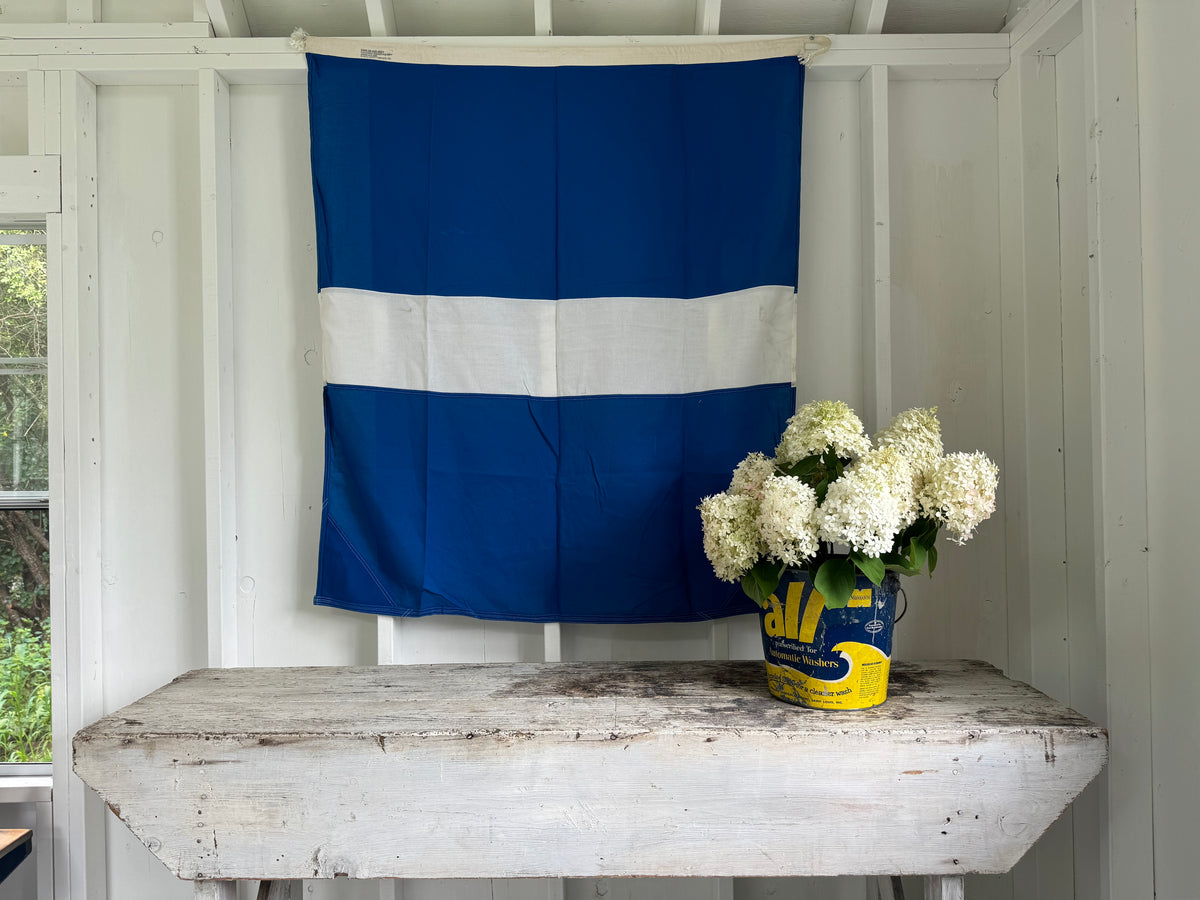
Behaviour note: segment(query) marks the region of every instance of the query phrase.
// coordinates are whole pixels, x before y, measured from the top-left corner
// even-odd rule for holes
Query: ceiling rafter
[[[102,21],[100,0],[68,0],[66,11],[68,23],[89,23]]]
[[[888,0],[855,0],[851,21],[850,32],[856,34],[882,34],[888,4]]]
[[[720,25],[721,0],[696,0],[696,35],[720,34]]]
[[[395,36],[398,34],[396,25],[394,8],[392,0],[364,0],[367,16],[370,36],[377,37]]]
[[[551,0],[534,0],[534,34],[540,36],[548,36],[553,34],[553,27],[552,4]]]
[[[216,37],[248,37],[252,36],[243,0],[205,0],[207,12]]]

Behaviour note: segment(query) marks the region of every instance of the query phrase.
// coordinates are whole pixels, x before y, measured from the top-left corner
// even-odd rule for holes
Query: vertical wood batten
[[[701,35],[712,35],[719,34],[720,26],[721,0],[697,0],[696,11],[696,34]],[[711,622],[709,626],[710,655],[713,660],[730,659],[730,625],[727,618]],[[712,883],[712,895],[715,900],[734,900],[734,882],[732,878],[713,878]]]
[[[1024,173],[1022,144],[1021,85],[1019,66],[1012,66],[998,81],[999,183],[1008,186],[999,196],[1000,227],[1004,442],[1002,493],[1006,556],[1008,659],[1005,671],[1011,677],[1027,681],[1032,678],[1031,632],[1029,594],[1029,566],[1026,437],[1026,358],[1024,284],[1023,189]]]
[[[194,900],[237,900],[237,883],[232,881],[194,881],[193,894]]]
[[[45,110],[43,116],[44,140],[44,152],[48,154],[62,154],[60,105],[62,73],[55,71],[48,71],[44,73],[44,88]]]
[[[1095,570],[1100,632],[1105,635],[1103,683],[1107,690],[1107,726],[1110,732],[1110,761],[1101,785],[1109,830],[1101,864],[1107,876],[1107,897],[1146,896],[1154,886],[1153,802],[1152,711],[1149,603],[1146,419],[1138,88],[1137,31],[1134,0],[1096,0],[1084,4],[1085,104],[1088,128],[1087,171],[1089,290],[1091,305],[1092,412],[1097,561]]]
[[[393,617],[382,615],[376,617],[377,633],[377,665],[389,665],[397,662],[396,657],[395,626]]]
[[[103,715],[102,616],[101,530],[100,361],[99,357],[96,86],[76,72],[61,75],[60,98],[63,211],[56,227],[60,279],[51,283],[56,289],[49,304],[51,369],[60,375],[61,392],[57,391],[62,456],[52,455],[61,466],[60,491],[53,491],[63,558],[58,593],[62,598],[62,625],[51,638],[65,659],[60,670],[65,682],[57,686],[63,716],[56,719],[55,746],[68,749],[74,732]],[[71,771],[70,752],[54,754],[54,818],[67,832],[66,852],[56,854],[56,900],[102,900],[106,897],[104,809],[98,799]]]
[[[46,155],[46,130],[45,125],[47,105],[45,95],[45,73],[40,70],[31,70],[26,75],[27,109],[27,136],[28,144],[27,153],[32,156]]]
[[[561,662],[563,658],[562,644],[563,634],[561,623],[546,623],[543,627],[542,641],[543,645],[543,657],[546,662]],[[553,35],[552,0],[534,0],[534,33],[540,36]],[[566,893],[566,880],[562,878],[551,878],[544,881],[544,895],[547,900],[564,900]]]
[[[1066,551],[1066,532],[1061,283],[1059,240],[1057,97],[1054,57],[1027,53],[1014,60],[1016,109],[1021,140],[1012,150],[1019,177],[1014,184],[1021,214],[1005,223],[1016,230],[1007,246],[1017,254],[1005,260],[1001,270],[1009,280],[1008,311],[1018,311],[1023,328],[1003,333],[1016,361],[1024,359],[1024,391],[1014,384],[1005,416],[1024,415],[1024,448],[1014,445],[1008,448],[1021,455],[1025,483],[1014,482],[1014,490],[1024,490],[1024,496],[1015,498],[1024,510],[1026,526],[1018,538],[1025,543],[1015,558],[1025,560],[1028,588],[1021,598],[1023,633],[1011,639],[1028,644],[1026,680],[1052,696],[1067,702],[1070,696]],[[1033,850],[1013,870],[1014,885],[1019,895],[1073,896],[1072,834],[1068,818],[1052,825]]]
[[[886,66],[869,66],[860,82],[862,246],[863,361],[866,428],[872,433],[888,423],[892,414],[891,299],[891,235],[888,70]]]
[[[1195,511],[1200,505],[1200,480],[1191,474],[1200,433],[1195,390],[1200,371],[1194,343],[1200,328],[1200,307],[1195,303],[1200,264],[1194,250],[1197,232],[1196,201],[1200,186],[1194,151],[1200,131],[1200,124],[1192,113],[1194,93],[1200,70],[1194,36],[1200,32],[1200,8],[1195,4],[1138,4],[1138,119],[1140,144],[1146,380],[1150,625],[1150,645],[1153,649],[1151,706],[1153,749],[1155,889],[1158,897],[1186,897],[1196,892],[1196,810],[1200,803],[1200,782],[1195,749],[1200,743],[1200,673],[1196,663],[1195,637],[1200,633],[1200,611],[1192,588],[1196,537]]]
[[[1063,449],[1066,463],[1067,575],[1069,634],[1070,705],[1097,722],[1104,719],[1102,666],[1103,641],[1096,622],[1094,580],[1095,543],[1092,487],[1090,317],[1087,268],[1086,133],[1084,122],[1083,43],[1077,34],[1056,56],[1058,131],[1061,295],[1062,301],[1064,442]],[[1072,804],[1074,887],[1077,898],[1102,896],[1100,871],[1096,864],[1102,841],[1102,816],[1097,785],[1090,785]]]
[[[215,668],[239,665],[237,622],[237,552],[234,329],[233,308],[230,111],[228,83],[212,68],[199,71],[199,108],[204,400],[208,665]]]
[[[962,876],[925,876],[924,893],[925,900],[964,900],[964,880]]]

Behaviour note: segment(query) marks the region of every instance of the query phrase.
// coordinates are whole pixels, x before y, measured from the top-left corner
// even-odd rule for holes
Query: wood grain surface
[[[74,769],[172,872],[183,878],[702,876],[877,874],[953,874],[1006,871],[1104,765],[1107,743],[1104,732],[1082,716],[981,662],[895,663],[888,702],[870,711],[824,712],[789,706],[768,696],[761,662],[611,663],[197,670],[77,733]]]

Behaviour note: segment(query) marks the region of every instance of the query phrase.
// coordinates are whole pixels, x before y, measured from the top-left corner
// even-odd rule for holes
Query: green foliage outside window
[[[0,762],[25,762],[48,761],[51,757],[50,651],[48,639],[23,626],[0,632]]]
[[[0,509],[0,763],[50,760],[50,664],[49,625],[50,599],[48,512],[43,508]],[[46,247],[39,243],[0,244],[0,492],[44,492],[48,490],[48,424],[46,302]],[[25,231],[0,231],[0,242],[5,234],[29,234]]]

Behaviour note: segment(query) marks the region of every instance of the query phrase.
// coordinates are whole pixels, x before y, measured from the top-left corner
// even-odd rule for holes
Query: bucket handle
[[[903,596],[904,602],[904,608],[894,620],[897,624],[904,616],[907,613],[908,607],[907,595],[903,587],[899,587],[898,592]]]

